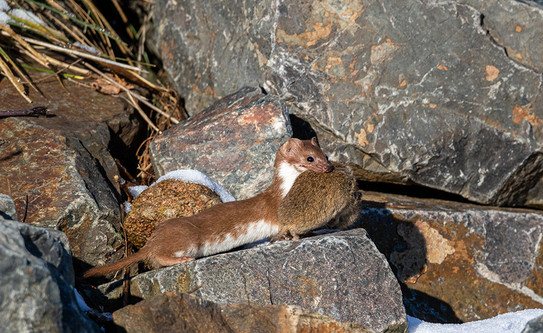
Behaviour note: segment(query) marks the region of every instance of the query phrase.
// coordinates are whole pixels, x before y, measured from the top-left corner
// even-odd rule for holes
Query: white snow
[[[44,21],[43,21],[37,16],[33,13],[32,12],[21,9],[12,9],[9,14],[13,15],[13,16],[36,24],[44,27],[48,27],[47,26]]]
[[[164,180],[173,179],[183,181],[188,183],[192,183],[202,185],[207,187],[219,195],[223,203],[224,202],[235,201],[236,199],[227,191],[220,185],[213,181],[208,177],[200,171],[189,169],[183,170],[176,170],[169,172],[160,178],[150,186],[153,186]],[[134,186],[129,188],[129,189],[134,198],[149,187],[146,186]],[[125,210],[129,209],[125,204]]]
[[[5,12],[9,10],[10,8],[10,6],[8,4],[6,0],[0,0],[0,12]]]
[[[521,333],[527,322],[535,318],[543,315],[543,309],[528,309],[520,311],[502,314],[492,318],[460,324],[438,324],[425,322],[413,317],[408,316],[409,333],[490,333]]]

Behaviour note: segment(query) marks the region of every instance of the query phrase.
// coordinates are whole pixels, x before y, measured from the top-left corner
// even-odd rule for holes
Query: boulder
[[[222,304],[279,305],[295,305],[308,312],[328,316],[340,322],[350,322],[381,333],[388,329],[402,331],[406,328],[407,323],[400,290],[398,283],[384,257],[367,237],[363,229],[354,230],[309,238],[291,242],[284,241],[199,259],[195,261],[141,274],[131,279],[130,292],[132,297],[144,299],[171,291],[185,292],[209,301]],[[114,303],[122,291],[122,284],[115,282],[98,287],[104,297]]]
[[[543,215],[539,211],[523,209],[512,209],[478,206],[473,204],[432,199],[416,198],[390,194],[386,195],[373,192],[364,192],[365,203],[357,227],[364,227],[378,248],[386,257],[401,284],[407,313],[411,316],[433,322],[461,322],[490,318],[500,314],[523,309],[543,308]]]
[[[101,332],[100,328],[85,315],[78,306],[74,293],[74,275],[68,241],[65,235],[58,231],[50,230],[29,226],[23,223],[0,220],[0,277],[0,324],[2,332],[60,332],[64,333],[73,332]]]
[[[106,254],[119,245],[122,239],[120,231],[120,209],[113,188],[101,171],[100,165],[88,152],[78,139],[64,136],[61,131],[48,129],[32,121],[22,119],[11,118],[0,120],[0,137],[6,138],[8,142],[0,147],[0,167],[3,179],[0,183],[0,192],[13,194],[19,220],[37,226],[60,230],[66,233],[71,244],[74,257],[84,262],[95,264],[101,263]]]
[[[273,176],[273,164],[277,150],[292,134],[288,113],[284,104],[276,97],[263,94],[259,89],[247,87],[218,101],[207,109],[183,122],[179,123],[153,139],[150,146],[151,157],[157,176],[161,176],[170,171],[181,169],[195,169],[202,172],[221,185],[237,199],[242,199],[254,196],[268,186]]]
[[[0,193],[11,195],[15,202],[18,220],[32,225],[61,230],[67,234],[76,262],[76,271],[83,269],[84,263],[93,265],[104,264],[106,258],[122,241],[120,218],[119,193],[112,182],[112,177],[118,173],[116,163],[108,150],[129,152],[136,141],[141,124],[133,110],[121,99],[100,94],[83,87],[66,82],[67,95],[55,79],[36,74],[34,78],[43,95],[31,90],[29,94],[35,104],[48,107],[50,116],[37,118],[0,118],[0,171]],[[3,109],[23,109],[20,96],[6,79],[0,82],[0,97]],[[119,259],[120,253],[113,255],[113,260]]]
[[[145,300],[135,305],[130,305],[113,313],[114,322],[128,333],[177,332],[250,332],[269,333],[298,332],[376,332],[359,325],[339,322],[328,317],[313,313],[304,312],[301,308],[296,306],[278,305],[222,304],[211,302],[188,294],[168,292]],[[403,331],[397,329],[398,333]]]
[[[192,216],[212,206],[222,202],[218,194],[217,194],[207,187],[202,185],[185,182],[173,179],[169,179],[160,182],[146,189],[133,200],[131,204],[131,210],[126,216],[124,222],[127,238],[137,249],[142,248],[158,224],[165,220],[173,218]]]
[[[479,203],[501,205],[541,204],[543,195],[529,191],[541,178],[543,171],[543,92],[541,39],[543,23],[543,7],[532,2],[511,0],[403,1],[323,1],[285,2],[244,0],[240,3],[175,1],[158,0],[152,8],[156,26],[155,43],[170,78],[181,95],[185,97],[187,111],[194,113],[247,84],[256,82],[271,94],[277,95],[295,115],[309,122],[322,139],[324,151],[330,151],[331,159],[358,164],[369,174],[382,176],[380,180],[410,182],[457,194]]]

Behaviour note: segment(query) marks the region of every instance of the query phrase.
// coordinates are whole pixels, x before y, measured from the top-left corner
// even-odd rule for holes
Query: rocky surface
[[[117,153],[116,158],[123,159],[120,152],[129,153],[136,139],[141,123],[123,100],[110,96],[105,96],[85,88],[66,83],[69,94],[62,90],[54,78],[46,79],[39,75],[33,79],[43,79],[38,85],[44,96],[31,90],[30,95],[37,105],[47,106],[51,116],[36,118],[0,118],[0,193],[11,195],[15,202],[18,220],[34,225],[64,231],[71,243],[78,271],[85,263],[94,264],[104,263],[105,259],[121,242],[120,223],[121,212],[118,200],[118,193],[111,180],[118,170],[110,152]],[[7,80],[1,80],[0,85],[0,97],[3,109],[20,109],[27,106],[21,103],[21,98]],[[120,253],[112,258],[118,259]]]
[[[218,194],[203,185],[188,183],[182,181],[170,179],[162,181],[150,187],[137,196],[131,203],[131,209],[124,220],[124,224],[128,240],[138,249],[142,247],[160,222],[173,218],[191,216],[197,214],[205,209],[222,202]]]
[[[234,303],[256,305],[293,305],[301,307],[305,311],[321,314],[342,322],[351,322],[357,325],[362,325],[378,332],[383,332],[388,329],[396,329],[400,331],[407,325],[401,294],[397,281],[384,257],[367,237],[362,228],[350,231],[328,235],[308,238],[293,242],[279,242],[269,245],[203,258],[192,262],[138,275],[131,280],[130,290],[133,297],[147,298],[171,291],[185,292],[212,302],[223,304]],[[118,283],[100,286],[99,290],[111,300],[118,298],[122,289]]]
[[[125,307],[113,314],[114,322],[128,333],[175,332],[275,332],[279,333],[288,332],[376,332],[359,325],[348,323],[342,323],[325,316],[304,312],[300,307],[281,305],[268,305],[264,306],[244,304],[232,304],[226,305],[204,300],[187,294],[170,292],[143,301],[135,305]],[[395,332],[402,332],[400,329]]]
[[[237,199],[244,199],[255,195],[267,187],[271,181],[273,174],[273,164],[277,150],[292,134],[288,113],[284,104],[276,97],[261,93],[259,89],[248,87],[218,101],[206,110],[175,126],[153,139],[150,149],[156,175],[161,176],[170,171],[181,169],[195,169],[202,172],[221,185]]]
[[[505,209],[432,199],[417,199],[396,195],[387,195],[364,192],[365,207],[362,212],[359,226],[364,227],[381,252],[385,254],[402,286],[407,313],[415,317],[432,321],[449,322],[468,321],[489,318],[499,314],[529,308],[543,308],[543,214],[536,210]]]
[[[0,218],[0,309],[0,325],[2,332],[101,332],[98,326],[91,321],[81,310],[77,305],[74,293],[74,273],[72,268],[71,257],[67,238],[63,233],[42,228],[32,227],[22,223],[6,221]]]
[[[475,202],[498,205],[538,204],[540,196],[527,193],[542,176],[543,100],[541,66],[541,31],[543,24],[543,8],[531,2],[462,0],[420,2],[416,0],[403,1],[314,1],[285,3],[269,0],[262,2],[247,0],[240,3],[224,2],[217,3],[159,0],[154,6],[153,17],[157,26],[155,43],[170,77],[186,101],[187,110],[194,114],[216,99],[231,93],[250,83],[260,84],[269,92],[279,96],[296,115],[310,122],[317,133],[324,138],[325,147],[344,162],[354,162],[370,173],[383,174],[385,179],[415,183],[461,195]]]

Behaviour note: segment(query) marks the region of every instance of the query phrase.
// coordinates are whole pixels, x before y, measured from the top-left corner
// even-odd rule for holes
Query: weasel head
[[[310,140],[301,140],[293,138],[284,143],[279,149],[276,156],[275,167],[278,168],[282,163],[286,163],[295,168],[300,173],[308,170],[323,173],[332,171],[333,167],[324,153],[319,146],[315,137]]]
[[[297,177],[303,172],[309,170],[321,173],[333,171],[333,166],[328,160],[327,156],[323,153],[315,138],[308,140],[290,139],[279,148],[275,162],[276,174],[279,178],[281,182],[280,186],[283,197],[289,192]]]

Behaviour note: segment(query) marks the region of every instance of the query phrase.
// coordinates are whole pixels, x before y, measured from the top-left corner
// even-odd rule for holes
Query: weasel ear
[[[291,138],[280,147],[280,151],[281,150],[283,154],[287,154],[291,152],[294,147],[298,142],[299,140],[295,138]]]
[[[316,146],[319,147],[320,147],[319,145],[316,137],[314,137],[311,139],[311,143]]]

